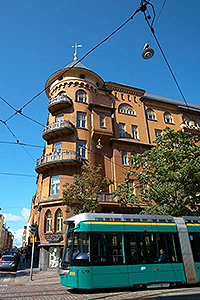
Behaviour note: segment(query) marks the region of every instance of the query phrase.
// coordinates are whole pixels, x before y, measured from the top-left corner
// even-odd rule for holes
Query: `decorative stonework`
[[[128,94],[137,96],[142,97],[144,94],[144,92],[140,91],[142,92],[137,91],[137,92],[131,89],[126,88],[126,87],[111,85],[110,84],[108,85],[106,84],[105,86],[108,90],[120,92]]]
[[[47,241],[47,242],[52,243],[57,243],[62,241],[63,239],[63,235],[61,234],[56,234],[58,233],[52,234],[47,233],[46,232],[45,237]]]
[[[65,89],[67,86],[68,88],[72,86],[72,87],[76,87],[83,88],[87,90],[89,90],[97,94],[97,88],[92,85],[88,83],[83,81],[71,80],[62,80],[62,82],[60,82],[55,85],[51,87],[50,92],[52,94],[57,94],[61,89]]]

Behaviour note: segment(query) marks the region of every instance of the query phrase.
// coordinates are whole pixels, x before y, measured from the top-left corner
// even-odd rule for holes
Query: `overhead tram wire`
[[[11,134],[15,139],[16,140],[16,144],[19,144],[24,150],[31,159],[35,162],[35,160],[31,155],[26,149],[23,144],[20,143],[19,140],[14,133],[10,128],[5,121],[0,120],[0,122],[2,122],[7,128]]]
[[[136,71],[137,66],[138,66],[142,58],[141,56],[140,56],[137,61],[135,65],[128,81],[130,83],[131,80],[133,76]],[[166,2],[166,0],[164,0],[159,12],[157,18],[155,19],[155,23],[154,28],[158,22],[158,21],[163,10]],[[149,43],[152,36],[152,32],[151,31],[147,40],[147,43]]]
[[[187,108],[190,109],[190,108],[188,104],[181,88],[172,69],[164,52],[162,48],[160,43],[159,42],[157,37],[156,36],[155,31],[153,27],[153,21],[150,25],[149,19],[149,15],[148,17],[146,13],[147,5],[149,5],[152,7],[153,11],[154,14],[155,12],[154,6],[148,1],[144,0],[141,1],[143,9],[142,11],[144,15],[144,16],[149,28],[150,29],[153,36],[160,50],[166,64],[179,91],[185,103]],[[194,115],[190,114],[191,115],[193,120],[195,121],[193,116]]]
[[[0,172],[0,175],[12,176],[27,177],[36,177],[37,175],[38,174],[34,175],[26,174],[12,173],[4,172]]]
[[[18,110],[15,108],[6,100],[1,96],[0,95],[0,99],[12,109],[15,111],[15,115],[19,114],[28,119],[32,121],[33,122],[38,123],[36,124],[43,126],[44,128],[44,125],[30,117],[24,114],[23,114],[21,109],[18,109]],[[2,122],[6,123],[8,119]]]
[[[123,23],[116,29],[114,31],[101,41],[84,55],[81,59],[76,61],[72,66],[66,69],[63,73],[58,76],[61,77],[65,74],[70,70],[76,66],[76,65],[82,61],[90,54],[110,38],[122,28],[130,21],[131,21],[138,12],[142,11],[143,7],[143,5],[142,5],[137,9],[136,9],[134,13]],[[20,108],[21,111],[28,105],[38,97],[44,92],[52,85],[50,84],[47,86],[34,96]],[[8,121],[16,115],[14,112],[5,122],[7,122]]]

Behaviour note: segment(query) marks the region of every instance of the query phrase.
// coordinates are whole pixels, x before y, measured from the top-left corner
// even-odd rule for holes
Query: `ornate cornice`
[[[80,80],[75,79],[65,80],[63,79],[61,82],[54,84],[53,83],[50,89],[50,92],[51,94],[56,93],[62,89],[65,89],[66,87],[70,88],[71,87],[76,87],[83,88],[87,90],[89,90],[97,94],[97,88],[93,85],[90,83]]]
[[[114,91],[121,92],[137,96],[142,97],[144,95],[145,91],[143,90],[137,90],[133,88],[126,86],[115,84],[110,83],[106,83],[105,86],[108,90]]]

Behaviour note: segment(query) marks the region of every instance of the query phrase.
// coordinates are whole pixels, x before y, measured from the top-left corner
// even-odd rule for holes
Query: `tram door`
[[[92,233],[92,241],[91,245],[93,268],[93,288],[129,286],[127,267],[125,262],[124,245],[124,234],[120,233],[116,233],[112,232],[113,233]]]
[[[153,235],[151,234],[137,233],[139,234],[133,233],[127,233],[127,258],[128,264],[129,280],[131,285],[138,284],[143,284],[153,282],[159,282],[159,276],[154,264],[153,265],[154,256],[152,244],[153,240]]]

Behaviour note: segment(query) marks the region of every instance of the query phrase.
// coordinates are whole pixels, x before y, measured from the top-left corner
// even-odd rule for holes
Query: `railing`
[[[186,123],[180,125],[182,126],[179,127],[183,128],[186,128],[191,129],[200,130],[200,126],[197,124],[192,125],[190,124],[184,124]]]
[[[58,152],[47,154],[38,159],[37,158],[36,167],[37,169],[40,166],[47,164],[47,163],[63,161],[74,161],[81,162],[82,159],[81,158],[76,152],[66,151],[62,151]]]
[[[71,129],[72,131],[74,130],[74,126],[70,121],[60,120],[59,121],[52,123],[44,127],[43,131],[43,135],[53,130],[65,128]]]
[[[65,102],[69,104],[73,104],[72,103],[71,99],[67,96],[61,95],[63,96],[58,96],[50,99],[49,102],[49,106],[52,105],[56,104],[60,102]]]
[[[98,196],[97,201],[100,202],[116,202],[113,198],[112,194],[109,194],[103,193],[99,195]]]

